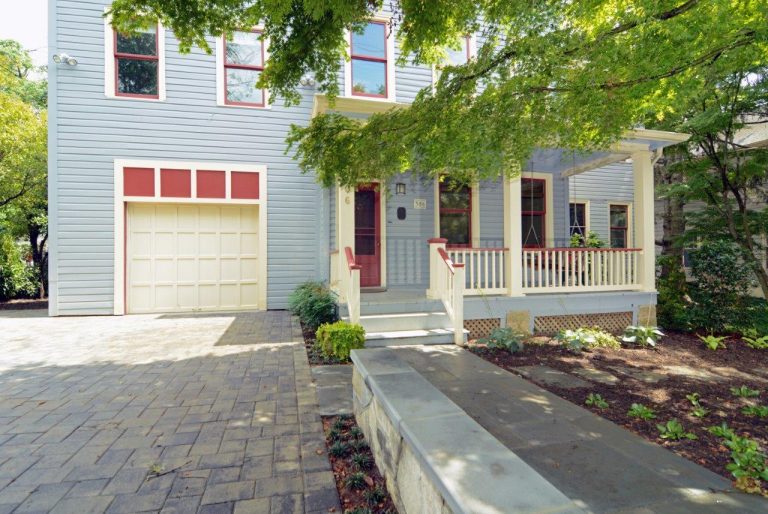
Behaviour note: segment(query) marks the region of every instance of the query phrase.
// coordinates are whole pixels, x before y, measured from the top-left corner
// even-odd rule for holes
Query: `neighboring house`
[[[685,135],[643,130],[631,132],[608,152],[572,157],[572,152],[556,150],[537,151],[520,177],[480,183],[457,189],[445,183],[403,175],[383,184],[362,184],[355,190],[323,189],[284,152],[289,124],[307,124],[315,114],[331,110],[359,117],[409,104],[421,88],[431,87],[436,72],[427,66],[396,66],[399,50],[387,27],[387,12],[371,22],[364,34],[351,36],[350,60],[344,64],[344,92],[334,105],[307,85],[298,106],[287,108],[253,85],[269,55],[268,42],[260,43],[257,32],[236,33],[232,42],[210,37],[214,56],[198,50],[180,55],[175,37],[161,27],[136,36],[116,35],[103,16],[108,2],[50,2],[50,53],[74,56],[78,65],[50,64],[50,315],[143,313],[286,308],[288,295],[299,283],[311,279],[327,280],[338,291],[345,316],[361,320],[369,331],[398,332],[383,336],[405,341],[410,328],[437,341],[461,337],[461,325],[478,334],[500,324],[547,333],[555,325],[603,322],[615,329],[635,321],[652,321],[656,296],[653,269],[653,157],[665,146],[684,140]],[[623,223],[616,212],[611,236],[620,248],[583,251],[569,249],[569,177],[632,158],[632,164],[618,164],[632,176],[624,187],[635,194],[632,205],[618,191],[604,201],[628,208]],[[474,53],[475,35],[451,59],[461,61]],[[597,217],[597,202],[588,209]]]

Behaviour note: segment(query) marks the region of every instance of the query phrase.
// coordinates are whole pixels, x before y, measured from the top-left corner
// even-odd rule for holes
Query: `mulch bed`
[[[304,325],[304,323],[301,323],[302,333],[307,353],[310,366],[341,364],[351,364],[351,361],[342,361],[333,357],[329,358],[324,356],[315,345],[315,333]]]
[[[322,419],[329,456],[342,506],[344,512],[369,512],[373,514],[396,514],[397,512],[386,488],[385,481],[378,471],[374,462],[372,453],[352,415],[345,416],[329,416]],[[363,480],[357,488],[349,483],[350,476],[360,472],[364,474]],[[335,454],[333,447],[340,444],[344,446],[343,455]],[[363,466],[356,464],[355,459]]]
[[[469,349],[479,356],[514,373],[514,367],[540,365],[567,372],[580,368],[594,368],[610,373],[620,379],[617,384],[611,385],[590,381],[591,388],[567,389],[534,381],[538,385],[563,398],[583,407],[588,393],[600,394],[609,404],[608,409],[590,408],[595,413],[729,479],[733,479],[726,467],[730,460],[730,452],[706,428],[725,422],[740,435],[754,438],[764,450],[768,450],[768,419],[746,416],[741,411],[746,405],[768,405],[768,351],[751,349],[736,337],[726,340],[727,350],[708,351],[698,338],[690,334],[670,333],[660,341],[657,350],[624,348],[620,350],[598,349],[578,355],[568,352],[552,341],[543,340],[525,346],[522,352],[511,354],[502,350],[491,350],[481,346],[473,346]],[[660,439],[656,423],[663,423],[676,417],[687,431],[693,432],[699,439],[675,441]],[[718,381],[669,373],[665,366],[681,366],[722,376],[724,380]],[[627,412],[632,403],[640,403],[655,410],[657,418],[647,421],[628,417]],[[614,370],[615,365],[629,370],[662,373],[667,377],[653,384]],[[710,411],[705,418],[691,416],[692,406],[685,395],[699,392],[701,405]],[[743,385],[760,391],[759,398],[747,400],[734,396],[729,389]],[[739,371],[753,376],[739,376]]]

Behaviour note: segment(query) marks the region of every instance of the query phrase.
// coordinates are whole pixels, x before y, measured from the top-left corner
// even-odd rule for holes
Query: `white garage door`
[[[132,313],[233,310],[258,308],[259,286],[258,276],[260,253],[258,227],[258,206],[239,206],[159,204],[128,203],[126,234],[127,311]]]

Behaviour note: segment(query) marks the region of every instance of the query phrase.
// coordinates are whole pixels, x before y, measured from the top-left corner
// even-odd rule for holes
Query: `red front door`
[[[381,287],[381,279],[380,200],[380,193],[375,184],[359,185],[355,195],[355,261],[362,266],[360,274],[360,287]]]

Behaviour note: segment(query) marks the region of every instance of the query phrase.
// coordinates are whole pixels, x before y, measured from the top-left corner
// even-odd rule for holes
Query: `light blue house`
[[[642,130],[632,132],[607,152],[576,156],[570,151],[551,150],[538,152],[519,177],[475,184],[460,189],[407,174],[383,184],[362,184],[355,190],[323,189],[284,152],[288,129],[330,109],[355,116],[406,106],[422,88],[431,87],[436,71],[426,66],[397,66],[398,45],[388,28],[386,11],[371,21],[364,34],[350,36],[349,61],[345,61],[343,95],[332,106],[306,79],[300,104],[290,108],[253,86],[269,55],[269,41],[261,41],[257,30],[235,34],[232,42],[211,37],[212,56],[198,50],[182,55],[172,34],[161,26],[133,37],[116,34],[103,15],[109,1],[49,2],[51,55],[74,57],[50,63],[50,315],[110,314],[286,308],[289,293],[307,279],[328,280],[339,293],[343,313],[365,324],[371,338],[404,342],[415,336],[461,342],[463,326],[478,334],[500,324],[547,332],[558,326],[601,323],[610,328],[654,318],[653,199],[652,161],[663,147],[684,140],[684,135]],[[583,176],[591,193],[602,192],[605,207],[590,199],[589,219],[615,246],[604,250],[570,249],[571,212]],[[470,59],[477,43],[471,35],[451,60]]]

